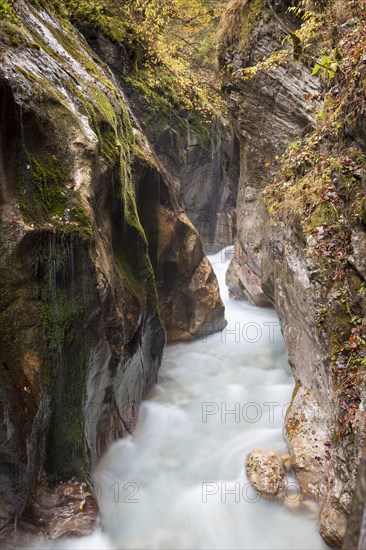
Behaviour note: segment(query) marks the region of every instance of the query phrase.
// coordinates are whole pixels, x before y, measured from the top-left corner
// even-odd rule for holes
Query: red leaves
[[[319,196],[321,201],[323,202],[330,201],[334,203],[339,203],[341,200],[336,191],[329,189],[324,190],[326,191],[321,192]]]
[[[348,346],[349,349],[356,349],[358,346],[358,341],[356,336],[352,335],[351,335],[349,339]]]
[[[328,226],[319,226],[314,229],[316,245],[314,247],[314,251],[317,256],[327,258],[330,262],[335,272],[334,276],[336,280],[340,280],[343,278],[343,274],[340,270],[340,264],[343,265],[346,261],[352,252],[352,247],[350,244],[350,233],[343,227]]]

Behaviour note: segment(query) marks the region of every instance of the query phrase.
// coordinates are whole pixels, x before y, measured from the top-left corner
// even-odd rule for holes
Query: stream
[[[294,383],[286,358],[283,340],[274,310],[258,308],[228,298],[225,277],[231,248],[209,257],[219,281],[228,323],[225,331],[192,342],[170,345],[166,348],[158,384],[147,401],[141,405],[139,425],[134,436],[115,442],[101,461],[95,475],[104,530],[85,538],[56,544],[56,548],[193,549],[317,549],[326,548],[317,530],[315,509],[300,509],[290,505],[297,490],[294,479],[286,503],[261,499],[249,485],[244,468],[246,454],[257,447],[283,453],[287,452],[282,433],[285,411],[290,401]]]

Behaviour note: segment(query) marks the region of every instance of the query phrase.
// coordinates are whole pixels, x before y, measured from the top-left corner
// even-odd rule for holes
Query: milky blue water
[[[61,544],[67,548],[182,549],[319,549],[326,548],[317,532],[316,511],[293,509],[291,493],[285,502],[271,502],[259,497],[248,484],[244,468],[246,454],[257,447],[287,453],[282,434],[284,416],[293,388],[293,379],[287,361],[276,314],[273,310],[256,308],[245,303],[229,299],[224,281],[230,249],[210,257],[219,281],[226,308],[227,327],[223,333],[201,338],[193,342],[167,346],[158,383],[148,400],[141,405],[139,426],[133,437],[116,442],[102,459],[95,473],[103,530],[89,537]]]

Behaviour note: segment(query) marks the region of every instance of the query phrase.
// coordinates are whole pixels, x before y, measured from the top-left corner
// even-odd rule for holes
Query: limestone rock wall
[[[0,326],[0,445],[0,539],[6,538],[25,510],[30,518],[35,494],[39,495],[41,477],[55,482],[75,477],[88,482],[93,465],[112,441],[134,430],[140,401],[156,381],[167,333],[170,339],[199,337],[202,324],[212,318],[223,323],[224,313],[215,276],[206,260],[198,234],[182,211],[170,181],[166,177],[139,126],[132,120],[122,91],[110,72],[75,29],[65,26],[54,16],[22,2],[17,3],[18,25],[10,25],[1,33],[0,64],[0,234]],[[172,254],[176,248],[186,255],[184,268]],[[189,298],[191,309],[182,316],[183,299]],[[175,229],[165,228],[166,218]]]
[[[310,78],[310,70],[299,61],[293,61],[272,71],[260,71],[255,78],[245,79],[241,76],[235,76],[235,72],[248,66],[252,66],[261,61],[271,52],[281,48],[284,33],[275,20],[266,16],[266,20],[260,17],[251,31],[247,47],[243,50],[237,51],[239,42],[228,44],[222,53],[221,62],[223,68],[231,67],[224,80],[224,88],[229,99],[232,121],[240,138],[240,171],[237,201],[237,237],[235,245],[235,255],[227,275],[227,281],[230,292],[235,297],[242,297],[258,305],[269,305],[269,298],[261,288],[261,266],[264,250],[265,235],[263,229],[267,216],[267,211],[263,203],[262,192],[276,169],[277,161],[290,142],[311,128],[317,104],[305,102],[303,97],[315,95],[319,92],[317,81]]]
[[[342,272],[323,261],[318,246],[327,220],[316,222],[320,234],[306,235],[296,217],[280,220],[268,212],[262,193],[278,170],[278,162],[288,145],[313,130],[322,81],[311,77],[309,68],[299,59],[290,58],[286,63],[270,70],[259,71],[253,78],[245,78],[236,71],[260,62],[271,53],[282,48],[283,30],[265,3],[243,2],[231,3],[228,15],[233,24],[222,38],[220,58],[224,74],[224,85],[231,107],[232,121],[240,135],[241,165],[237,203],[237,237],[234,257],[227,275],[227,282],[231,295],[259,305],[273,304],[278,313],[296,383],[294,397],[286,418],[285,427],[292,462],[304,495],[309,495],[322,504],[320,516],[320,531],[325,541],[332,547],[339,547],[345,534],[347,517],[350,511],[357,470],[365,441],[364,384],[360,377],[356,383],[340,382],[338,368],[347,370],[348,364],[335,361],[344,348],[338,342],[352,340],[352,320],[349,311],[358,312],[360,328],[366,311],[364,290],[365,272],[362,256],[366,235],[364,224],[353,214],[357,200],[352,206],[350,194],[338,200],[337,207],[342,209],[340,223],[346,226],[338,245],[347,260],[341,260]],[[365,154],[359,119],[347,131],[337,150],[339,156],[353,154],[355,146],[360,155]],[[286,11],[286,2],[275,2],[278,15],[289,28],[295,28]],[[363,197],[365,178],[355,170],[354,187]],[[352,427],[347,436],[340,424]],[[336,258],[338,253],[334,247],[328,258]],[[282,190],[285,197],[286,183]]]
[[[149,129],[157,127],[161,130],[150,136],[156,152],[174,181],[185,211],[190,220],[199,233],[206,253],[212,254],[233,243],[236,231],[236,198],[238,186],[239,166],[239,144],[235,133],[229,124],[219,119],[214,121],[204,134],[200,133],[194,121],[187,121],[187,127],[180,127],[179,123],[175,123],[174,118],[170,121],[163,119],[154,124],[146,124],[146,131],[150,134]]]

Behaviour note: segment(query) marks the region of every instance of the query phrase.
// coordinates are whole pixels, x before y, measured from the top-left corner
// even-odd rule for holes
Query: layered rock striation
[[[342,72],[328,95],[331,79],[325,67],[322,79],[310,74],[316,60],[316,45],[309,45],[313,56],[290,49],[283,62],[264,63],[270,55],[283,49],[284,28],[292,32],[302,24],[288,15],[286,2],[237,1],[230,4],[225,15],[221,38],[220,59],[224,74],[224,85],[230,104],[232,120],[240,136],[241,166],[237,204],[237,237],[234,257],[226,278],[231,295],[259,305],[274,305],[278,313],[296,383],[294,395],[286,417],[285,428],[293,466],[304,494],[321,503],[320,532],[329,546],[340,547],[345,533],[347,518],[350,512],[357,471],[365,440],[365,387],[363,374],[365,321],[365,271],[362,256],[366,241],[363,208],[365,189],[365,141],[361,128],[364,123],[364,103],[361,99],[364,74],[362,62],[347,45],[361,32],[354,13],[348,13],[348,20],[338,1],[334,11],[335,28],[327,34],[328,44],[334,39],[342,49]],[[360,71],[354,80],[345,78],[347,67],[352,65]],[[334,112],[329,105],[339,106]],[[354,104],[347,104],[351,96]]]

